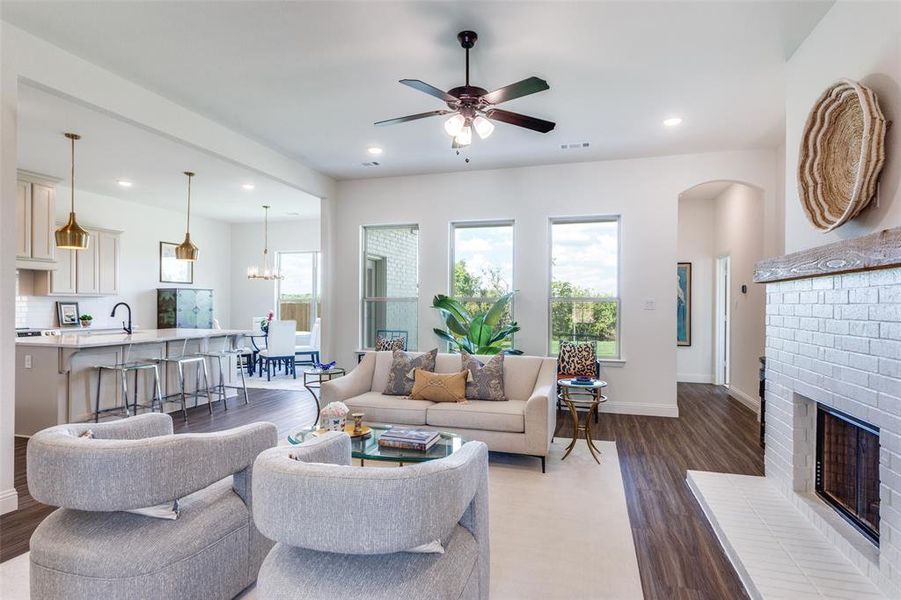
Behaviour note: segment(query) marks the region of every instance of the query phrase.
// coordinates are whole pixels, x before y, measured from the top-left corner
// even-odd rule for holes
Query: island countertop
[[[251,330],[208,329],[173,329],[150,329],[138,330],[131,334],[127,334],[122,331],[99,331],[93,332],[81,330],[77,333],[64,333],[54,336],[40,336],[16,338],[16,345],[30,347],[77,349],[157,343],[190,339],[199,339],[229,336],[255,335]]]

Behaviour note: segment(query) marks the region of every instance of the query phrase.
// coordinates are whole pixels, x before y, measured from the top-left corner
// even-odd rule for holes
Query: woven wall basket
[[[814,104],[807,119],[800,147],[798,170],[798,183],[801,204],[808,218],[815,227],[824,231],[835,229],[858,215],[875,195],[878,177],[884,163],[884,141],[886,130],[886,122],[873,91],[857,82],[842,79],[827,89]]]

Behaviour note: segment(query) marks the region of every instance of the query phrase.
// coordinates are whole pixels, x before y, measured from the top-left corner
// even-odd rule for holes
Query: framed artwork
[[[77,302],[61,301],[56,302],[59,325],[61,328],[72,327],[80,327],[79,316],[80,318],[79,306]]]
[[[193,284],[193,276],[194,262],[185,260],[177,260],[175,251],[178,244],[165,242],[160,242],[160,282],[165,283]]]
[[[691,268],[692,266],[690,262],[679,262],[677,265],[677,346],[691,346],[691,296],[692,280]]]

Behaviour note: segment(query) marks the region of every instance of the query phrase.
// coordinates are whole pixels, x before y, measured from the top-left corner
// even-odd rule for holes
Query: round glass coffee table
[[[457,434],[446,432],[439,432],[440,438],[428,451],[383,447],[379,446],[378,439],[393,427],[392,425],[367,423],[371,430],[369,435],[365,437],[351,438],[352,457],[361,460],[361,466],[365,465],[365,460],[400,463],[401,467],[405,463],[418,463],[447,457],[460,449],[466,440]],[[297,445],[302,443],[311,437],[317,435],[317,431],[310,427],[305,427],[288,436],[289,443]]]

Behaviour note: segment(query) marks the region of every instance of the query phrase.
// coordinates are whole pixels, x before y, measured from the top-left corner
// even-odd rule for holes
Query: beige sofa
[[[553,358],[527,356],[506,356],[504,360],[504,383],[507,401],[491,401],[471,400],[466,403],[437,403],[400,396],[383,395],[392,361],[392,352],[368,352],[348,375],[322,384],[322,404],[341,400],[354,412],[365,413],[364,421],[414,426],[458,433],[466,439],[484,441],[490,450],[528,455],[540,458],[543,473],[556,422],[555,406],[556,362]],[[437,354],[436,372],[448,373],[462,371],[460,354]],[[491,357],[479,357],[484,362]]]

